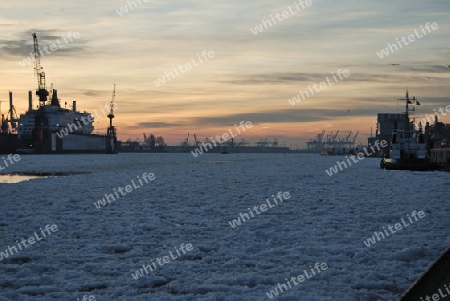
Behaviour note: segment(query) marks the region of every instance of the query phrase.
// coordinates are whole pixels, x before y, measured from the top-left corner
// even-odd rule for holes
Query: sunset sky
[[[0,95],[2,114],[7,112],[8,90],[13,91],[16,110],[19,114],[27,110],[27,90],[36,90],[37,80],[32,65],[23,67],[18,63],[30,56],[33,44],[32,33],[37,32],[40,47],[50,46],[69,32],[78,32],[80,37],[41,58],[48,86],[53,83],[63,105],[76,99],[78,109],[92,112],[111,100],[113,84],[116,84],[116,100],[118,107],[114,121],[121,140],[142,138],[142,133],[162,135],[168,144],[176,145],[195,132],[201,141],[210,136],[221,135],[241,121],[250,121],[254,126],[238,137],[255,143],[266,136],[270,142],[275,137],[287,146],[299,146],[322,131],[361,132],[357,140],[365,143],[372,126],[374,131],[377,112],[400,112],[404,105],[396,100],[403,97],[406,89],[423,104],[417,109],[420,116],[450,104],[450,2],[446,0],[419,1],[415,0],[378,1],[358,0],[311,0],[312,5],[303,7],[296,1],[233,1],[186,0],[182,1],[109,0],[85,1],[24,1],[2,1],[0,5],[0,64],[1,70]],[[350,75],[293,106],[287,101],[314,84],[318,85],[340,69],[349,71]],[[415,34],[416,30],[420,37],[381,59],[376,53],[404,37]],[[193,59],[199,65],[158,86],[154,81]],[[277,22],[256,35],[251,31],[264,20],[271,20],[271,15]],[[200,63],[198,57],[205,50],[214,52],[214,57]],[[108,122],[106,118],[97,119],[94,125],[104,132]],[[438,24],[438,29],[424,32],[426,22]],[[278,22],[275,15],[284,12],[286,18]],[[450,124],[450,114],[440,119]],[[119,9],[127,6],[127,14]]]

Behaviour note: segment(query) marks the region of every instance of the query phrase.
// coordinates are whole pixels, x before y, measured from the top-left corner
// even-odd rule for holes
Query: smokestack
[[[29,102],[29,106],[28,111],[32,111],[33,107],[32,109],[32,91],[29,91],[28,94]]]
[[[73,101],[73,111],[76,112],[76,101]]]
[[[13,106],[12,93],[13,92],[9,91],[9,95],[10,107],[10,121],[14,120],[13,119]]]

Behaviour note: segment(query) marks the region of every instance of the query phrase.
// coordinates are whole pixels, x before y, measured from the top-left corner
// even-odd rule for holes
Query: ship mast
[[[39,47],[36,33],[32,33],[34,45],[35,66],[35,70],[37,78],[38,84],[38,88],[36,91],[36,95],[39,96],[39,100],[40,106],[45,106],[49,93],[46,89],[45,76],[43,69],[40,64],[40,51]]]
[[[414,103],[410,101],[412,100],[416,103],[417,101],[415,97],[415,95],[411,100],[409,97],[409,93],[407,89],[406,92],[406,97],[397,100],[404,100],[406,104],[405,115],[405,131],[409,138],[409,134],[411,130],[411,128],[409,116],[409,112],[412,111],[414,111],[414,107],[412,110],[410,109],[409,108],[409,104],[413,104]]]

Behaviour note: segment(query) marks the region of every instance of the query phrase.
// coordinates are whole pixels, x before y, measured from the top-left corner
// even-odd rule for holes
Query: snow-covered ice
[[[98,300],[270,300],[266,293],[293,277],[298,277],[317,262],[327,264],[327,269],[280,294],[275,300],[394,300],[414,282],[422,273],[450,244],[450,174],[443,172],[388,171],[379,169],[379,159],[368,158],[330,177],[324,171],[344,158],[294,154],[204,154],[196,158],[189,154],[121,154],[107,155],[22,156],[21,161],[5,169],[3,173],[28,172],[55,172],[74,173],[68,176],[42,178],[13,184],[1,184],[0,253],[48,225],[57,224],[58,231],[9,257],[0,261],[0,300],[81,300],[84,295],[93,295]],[[384,228],[397,222],[415,210],[425,212],[424,218],[368,247],[362,242]],[[234,228],[228,223],[249,209],[260,205],[279,192],[289,192],[290,198]],[[154,173],[156,178],[99,209],[93,204],[120,187],[124,187],[144,173]],[[192,244],[192,250],[136,280],[131,275],[135,272],[183,244]]]

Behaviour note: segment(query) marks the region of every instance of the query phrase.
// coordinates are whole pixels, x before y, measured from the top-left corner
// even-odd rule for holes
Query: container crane
[[[350,130],[348,135],[345,139],[345,142],[349,142],[350,140],[350,136],[351,138],[352,131]]]
[[[200,146],[200,142],[197,138],[196,134],[194,134],[194,139],[195,147],[199,147]]]
[[[334,135],[332,139],[334,140],[332,141],[336,141],[337,137],[339,133],[339,131],[338,129],[335,135]]]
[[[143,133],[144,141],[145,144],[148,145],[150,144],[148,139],[145,133]]]
[[[359,132],[358,130],[352,140],[353,143],[355,143],[357,137],[359,133]]]
[[[320,133],[322,134],[318,134],[318,142],[321,143],[323,142],[323,139],[325,134],[325,130],[324,130]]]

